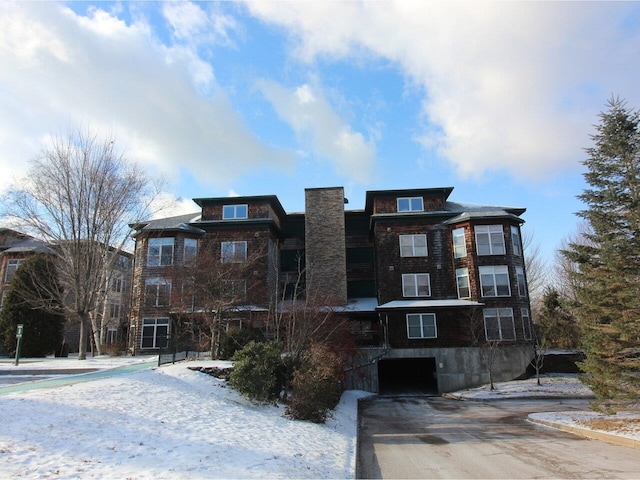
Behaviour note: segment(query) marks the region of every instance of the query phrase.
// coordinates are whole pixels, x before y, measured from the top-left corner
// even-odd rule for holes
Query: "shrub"
[[[301,359],[301,364],[295,372],[292,381],[292,399],[287,408],[286,414],[294,419],[303,420],[309,420],[316,423],[323,423],[332,409],[338,404],[342,391],[341,379],[342,373],[342,363],[338,355],[324,345],[313,345],[304,352]]]
[[[234,363],[233,371],[230,376],[230,383],[232,387],[250,399],[259,402],[269,402],[277,400],[281,386],[278,377],[283,364],[281,359],[282,347],[278,342],[259,343],[251,340],[243,349],[236,352],[231,359]]]
[[[233,329],[226,334],[223,339],[220,346],[220,358],[226,360],[231,358],[238,351],[246,346],[251,341],[260,342],[264,342],[264,336],[261,330],[256,328],[244,328],[240,329]]]

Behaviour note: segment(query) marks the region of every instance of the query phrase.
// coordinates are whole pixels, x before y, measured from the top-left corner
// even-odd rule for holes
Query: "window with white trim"
[[[141,340],[141,349],[158,348],[165,348],[168,346],[168,342],[170,331],[170,323],[169,318],[145,318],[143,320]]]
[[[502,225],[479,225],[475,227],[476,249],[478,255],[504,255],[506,252],[504,238],[504,234]]]
[[[5,279],[5,283],[9,283],[17,270],[19,266],[25,259],[8,259],[7,262],[6,266]]]
[[[221,261],[224,263],[241,263],[247,260],[247,241],[237,241],[235,242],[222,242],[221,247]]]
[[[117,335],[118,331],[117,327],[113,326],[109,326],[107,327],[106,338],[106,344],[111,345],[116,343],[117,341]]]
[[[410,235],[399,235],[400,253],[401,257],[425,257],[428,255],[427,246],[427,238],[426,234],[414,234]]]
[[[524,271],[523,267],[515,266],[516,274],[516,280],[519,297],[526,297],[527,293],[527,289],[526,287]]]
[[[223,219],[227,220],[228,219],[248,219],[248,204],[240,204],[238,205],[223,205]]]
[[[524,338],[526,340],[532,340],[532,330],[530,317],[528,308],[521,308],[521,315],[522,323]]]
[[[109,306],[109,318],[118,319],[120,316],[120,311],[121,307],[120,304],[115,303],[111,303]]]
[[[465,227],[463,227],[452,230],[453,240],[454,258],[461,258],[466,257],[467,253],[466,246]]]
[[[469,272],[467,267],[462,268],[456,269],[456,278],[457,282],[458,298],[462,299],[471,297],[470,291]]]
[[[486,341],[515,341],[515,327],[513,315],[513,310],[510,308],[489,308],[483,310]]]
[[[511,236],[511,240],[513,252],[515,256],[522,256],[522,248],[519,228],[516,226],[510,226]]]
[[[406,314],[407,328],[407,334],[409,339],[437,338],[436,316],[432,313],[422,313],[418,314]]]
[[[198,239],[186,238],[184,239],[183,262],[185,264],[192,264],[195,260],[197,256],[198,246]]]
[[[509,280],[508,267],[506,266],[481,266],[479,268],[482,297],[496,297],[511,296]]]
[[[121,277],[116,277],[112,279],[111,286],[111,290],[114,292],[118,293],[122,292],[123,285],[123,281]]]
[[[397,199],[397,212],[409,212],[424,211],[423,201],[423,197],[402,197]]]
[[[150,266],[163,266],[172,265],[173,261],[174,239],[173,237],[168,237],[164,238],[149,238],[148,248],[147,265]]]
[[[426,297],[431,295],[430,286],[430,275],[427,273],[420,273],[416,274],[403,274],[402,277],[403,297]]]
[[[171,281],[160,277],[155,277],[145,279],[145,306],[154,306],[152,307],[168,306],[170,301]]]

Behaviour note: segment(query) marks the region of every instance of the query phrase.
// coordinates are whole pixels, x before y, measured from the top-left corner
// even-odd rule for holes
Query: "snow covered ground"
[[[175,364],[68,386],[2,394],[0,384],[0,471],[3,478],[73,479],[78,478],[163,479],[242,478],[353,478],[355,469],[355,452],[357,399],[368,394],[354,391],[346,391],[332,418],[324,425],[289,420],[283,417],[284,407],[253,405],[218,379],[186,368],[195,365],[219,365],[224,362],[196,361]],[[461,397],[484,400],[528,396],[583,396],[591,393],[573,376],[545,376],[541,388],[533,380],[499,383],[493,393],[485,387],[458,393]],[[24,360],[17,368],[8,360],[0,362],[0,370],[24,371],[83,367],[107,369],[133,362],[149,362],[150,357],[98,357],[82,362],[71,359]],[[593,412],[549,414],[551,421],[588,428],[602,428],[602,422],[591,422],[596,416]],[[640,414],[632,417],[617,416],[615,433],[640,440]],[[24,377],[29,382],[39,377]]]
[[[346,392],[332,418],[324,425],[289,420],[283,417],[284,407],[253,405],[216,378],[189,370],[196,362],[187,362],[74,385],[0,395],[0,470],[2,478],[53,478],[60,479],[93,478],[150,479],[252,478],[350,478],[354,477],[357,398],[368,394],[361,392]],[[102,365],[108,369],[122,363],[106,357],[85,362],[67,361],[72,367]],[[52,361],[50,367],[60,368],[63,361]],[[22,363],[18,368],[31,369],[33,364]],[[196,364],[211,365],[216,363],[208,361]],[[40,362],[39,368],[46,368],[45,362]]]

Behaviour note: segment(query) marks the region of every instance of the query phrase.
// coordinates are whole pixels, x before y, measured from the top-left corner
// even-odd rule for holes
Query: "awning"
[[[437,300],[395,300],[379,306],[378,305],[377,310],[403,309],[414,308],[446,308],[475,307],[485,305],[475,301],[456,299],[439,299]]]

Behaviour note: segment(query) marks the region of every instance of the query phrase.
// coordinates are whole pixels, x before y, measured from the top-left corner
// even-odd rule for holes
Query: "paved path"
[[[593,478],[640,478],[640,457],[637,450],[579,437],[569,433],[540,426],[527,421],[528,413],[588,409],[588,400],[523,400],[483,402],[462,402],[444,398],[426,397],[378,398],[362,402],[359,419],[359,446],[357,472],[358,478]]]
[[[108,377],[130,373],[157,366],[157,360],[150,362],[131,364],[104,370],[100,370],[86,373],[87,369],[82,369],[85,373],[78,374],[76,370],[63,370],[66,375],[60,378],[52,378],[11,385],[0,386],[0,395],[10,393],[30,390],[42,388],[52,388],[95,380]],[[48,370],[37,370],[37,375],[47,376],[53,373]],[[25,374],[24,371],[16,371],[16,374]]]

